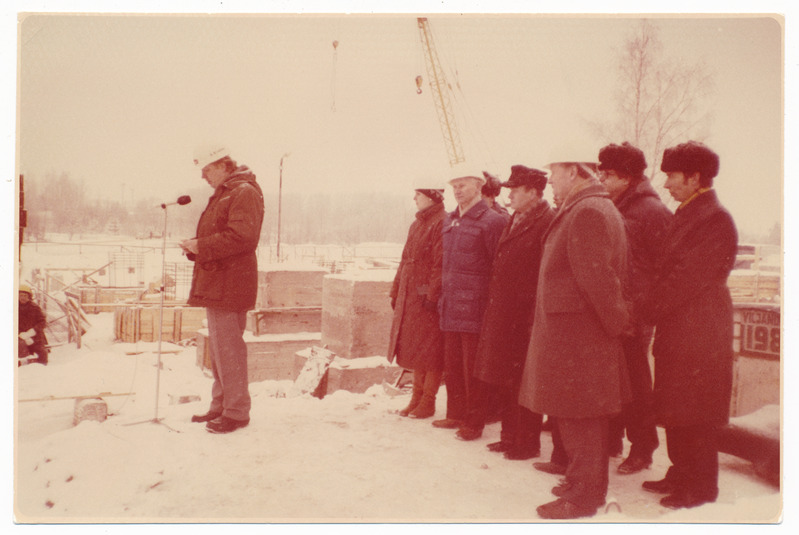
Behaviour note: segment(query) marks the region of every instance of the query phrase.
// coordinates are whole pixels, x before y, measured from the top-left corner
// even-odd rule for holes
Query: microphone
[[[188,195],[183,195],[178,198],[176,202],[167,203],[163,203],[162,202],[161,207],[165,209],[167,206],[176,205],[185,205],[190,203],[192,198]]]

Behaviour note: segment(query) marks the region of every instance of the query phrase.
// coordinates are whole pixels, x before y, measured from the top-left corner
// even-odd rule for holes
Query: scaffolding
[[[140,252],[135,252],[122,251],[118,252],[109,252],[109,286],[114,287],[143,287],[145,278],[144,273],[144,255]]]

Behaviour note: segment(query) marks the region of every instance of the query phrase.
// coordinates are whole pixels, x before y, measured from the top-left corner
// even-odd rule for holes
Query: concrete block
[[[107,418],[108,413],[107,404],[102,398],[77,398],[75,402],[73,418],[73,425],[77,425],[81,422],[86,420],[104,422]]]
[[[336,356],[333,360],[314,395],[320,398],[339,390],[344,390],[355,393],[364,393],[372,386],[386,382],[392,384],[399,376],[402,369],[390,363],[383,357],[370,357],[354,359],[346,359]],[[296,380],[309,358],[310,348],[299,352],[295,356],[294,372]]]
[[[323,278],[327,271],[320,268],[290,269],[275,267],[259,272],[258,281],[258,291],[256,299],[256,308],[261,309],[276,307],[322,306],[322,294]]]
[[[298,307],[272,308],[249,311],[247,317],[247,329],[257,335],[299,332],[321,332],[322,307],[318,307]]]
[[[321,325],[322,343],[342,358],[360,358],[386,354],[388,347],[388,340],[393,316],[389,296],[395,273],[393,270],[373,270],[360,273],[350,273],[325,276],[323,286],[322,321]]]
[[[263,335],[257,336],[246,331],[244,337],[247,348],[248,381],[252,383],[267,380],[283,380],[295,378],[294,371],[295,353],[312,345],[319,345],[322,336],[318,332],[312,333],[307,332]],[[207,329],[200,329],[197,336],[197,364],[202,368],[211,369],[211,357]]]

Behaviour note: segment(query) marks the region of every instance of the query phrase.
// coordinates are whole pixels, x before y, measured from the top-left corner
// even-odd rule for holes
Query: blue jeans
[[[243,336],[246,324],[246,311],[231,311],[207,307],[206,312],[208,322],[210,355],[214,380],[212,391],[211,412],[221,412],[223,416],[237,420],[248,420],[251,406],[251,400],[248,389],[247,349]]]

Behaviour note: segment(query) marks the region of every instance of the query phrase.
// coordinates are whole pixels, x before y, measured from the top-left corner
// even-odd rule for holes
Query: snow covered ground
[[[49,366],[34,364],[18,368],[17,381],[14,519],[20,523],[87,522],[291,522],[425,522],[538,522],[534,507],[554,499],[550,493],[558,478],[533,470],[531,461],[509,461],[484,447],[499,437],[499,424],[489,425],[481,439],[469,443],[456,440],[452,431],[433,428],[429,420],[415,421],[395,414],[407,403],[408,395],[391,396],[379,385],[360,395],[339,391],[321,400],[307,396],[286,398],[291,381],[251,383],[253,402],[250,426],[226,436],[207,433],[202,424],[189,423],[190,415],[206,410],[212,380],[195,365],[195,349],[164,343],[162,358],[157,414],[161,423],[155,423],[156,343],[114,344],[111,312],[89,316],[92,325],[80,350],[73,345],[54,348]],[[608,509],[589,521],[601,523],[664,523],[668,522],[763,523],[779,521],[783,505],[779,490],[757,478],[748,462],[722,454],[719,502],[691,510],[671,511],[658,505],[658,496],[641,491],[641,481],[661,478],[668,464],[664,445],[660,446],[652,469],[632,476],[617,475],[614,469],[621,459],[612,459]],[[74,400],[38,400],[103,392],[127,394],[105,398],[110,415],[104,423],[86,421],[73,426]],[[203,400],[178,405],[177,397],[197,394]],[[542,459],[548,459],[552,441],[544,434]],[[438,398],[438,416],[444,415],[445,388]]]
[[[346,523],[348,530],[387,531],[407,529],[399,525],[374,524],[388,522],[435,524],[436,533],[452,528],[460,532],[478,527],[477,523],[503,523],[503,530],[530,530],[529,522],[539,522],[534,508],[555,498],[549,492],[559,479],[532,469],[532,461],[509,461],[484,447],[499,438],[499,424],[488,425],[482,439],[467,443],[456,440],[452,431],[433,428],[428,420],[417,421],[397,416],[396,411],[407,404],[408,395],[391,396],[379,385],[360,395],[339,391],[321,400],[308,396],[287,398],[292,382],[266,381],[249,385],[253,400],[250,426],[225,436],[207,433],[202,424],[190,424],[190,415],[206,411],[212,380],[195,365],[195,349],[164,343],[156,414],[156,343],[114,343],[113,314],[88,315],[91,326],[79,350],[74,344],[55,347],[48,367],[35,364],[13,369],[7,389],[14,387],[14,436],[8,438],[13,450],[13,518],[19,529],[46,529],[56,523],[74,524],[57,528],[84,533],[95,522],[103,533],[147,524],[147,529],[163,528],[164,523],[244,522],[237,529],[261,529],[257,522],[280,523],[280,529],[308,528],[308,523],[322,523],[326,532],[332,523]],[[608,508],[588,522],[651,528],[702,528],[700,523],[771,523],[780,520],[784,504],[779,490],[758,478],[747,461],[722,454],[719,502],[691,510],[671,511],[658,505],[658,496],[640,490],[641,481],[662,478],[668,465],[663,436],[651,470],[627,477],[614,472],[621,458],[612,459]],[[28,279],[32,267],[99,267],[109,260],[106,252],[90,247],[82,250],[25,245],[20,279]],[[103,423],[88,421],[73,426],[75,400],[41,400],[104,393],[124,394],[105,397],[110,417]],[[157,277],[160,255],[148,255],[145,281]],[[549,459],[551,440],[545,432],[541,460]],[[447,394],[440,389],[437,417],[443,417]],[[176,401],[183,396],[199,396],[201,401],[181,404]],[[554,528],[540,524],[532,529]],[[215,529],[207,524],[196,529]]]

